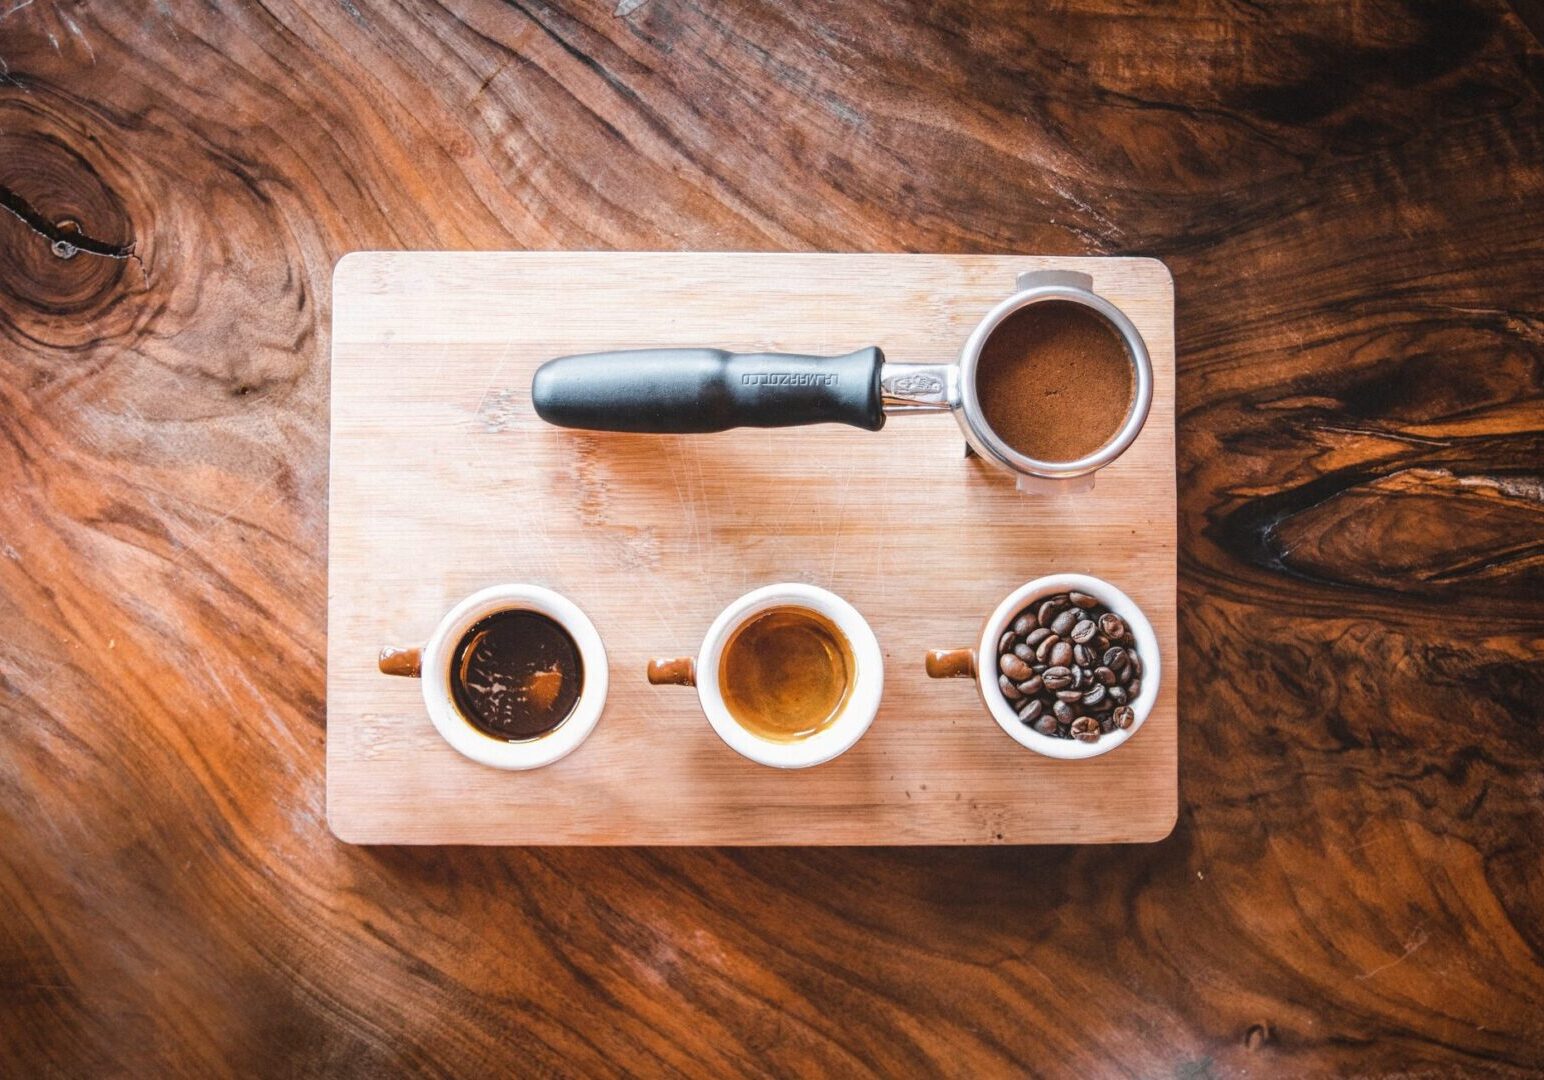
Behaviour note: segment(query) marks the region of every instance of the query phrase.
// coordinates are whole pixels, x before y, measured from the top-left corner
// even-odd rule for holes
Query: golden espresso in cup
[[[851,645],[834,622],[807,608],[787,607],[765,611],[739,627],[724,648],[717,677],[725,707],[738,724],[756,737],[776,742],[792,742],[807,738],[829,727],[841,713],[853,689],[855,663]]]

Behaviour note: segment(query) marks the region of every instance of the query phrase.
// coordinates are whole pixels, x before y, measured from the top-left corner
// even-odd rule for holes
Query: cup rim
[[[706,634],[696,662],[696,687],[702,710],[720,739],[741,755],[760,764],[785,769],[806,768],[829,761],[851,748],[870,727],[882,698],[884,673],[882,651],[868,622],[848,601],[825,589],[801,583],[775,583],[748,592],[721,610]],[[781,743],[756,736],[736,722],[724,704],[718,678],[718,667],[724,649],[735,631],[757,615],[779,607],[803,607],[825,616],[844,634],[853,652],[855,673],[850,695],[837,719],[825,729],[797,742]]]
[[[537,585],[505,584],[486,587],[462,599],[443,616],[422,652],[421,679],[423,697],[429,716],[440,735],[461,754],[482,764],[506,770],[527,770],[553,763],[576,749],[593,730],[603,710],[609,683],[607,659],[598,630],[579,607],[561,594]],[[449,685],[449,665],[455,648],[466,631],[479,620],[494,613],[512,610],[532,611],[553,619],[572,637],[579,651],[584,673],[580,696],[569,716],[551,731],[531,739],[513,742],[496,738],[477,729],[455,708]]]
[[[1017,291],[995,305],[977,324],[962,347],[959,363],[961,413],[970,434],[982,444],[978,447],[1019,474],[1050,479],[1069,479],[1090,475],[1118,459],[1139,436],[1152,406],[1154,377],[1151,359],[1142,335],[1130,318],[1116,305],[1090,288],[1064,283],[1042,283]],[[1069,461],[1050,461],[1028,457],[1012,448],[987,424],[976,389],[975,371],[988,338],[1012,315],[1028,306],[1053,301],[1071,302],[1093,310],[1106,319],[1121,336],[1134,371],[1133,401],[1123,422],[1111,438],[1088,455]]]
[[[1058,573],[1029,581],[1005,597],[985,622],[977,647],[977,687],[994,720],[1016,743],[1045,756],[1065,760],[1082,760],[1102,756],[1125,744],[1140,729],[1155,704],[1161,684],[1161,657],[1155,631],[1140,607],[1116,586],[1094,576],[1077,573]],[[998,684],[996,660],[998,641],[1016,616],[1035,599],[1055,593],[1074,590],[1094,596],[1125,621],[1132,632],[1142,660],[1142,691],[1130,704],[1136,714],[1131,728],[1100,735],[1100,740],[1090,743],[1046,736],[1020,721]]]

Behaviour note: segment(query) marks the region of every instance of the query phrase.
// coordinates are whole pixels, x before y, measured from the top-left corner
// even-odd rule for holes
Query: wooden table
[[[1544,1068],[1544,665],[1544,248],[1544,10],[1536,0],[1292,5],[1070,3],[1036,15],[1017,4],[610,3],[103,3],[7,0],[0,8],[0,256],[0,1074],[16,1075],[519,1073],[1232,1075],[1533,1073]],[[340,252],[370,248],[843,250],[1161,255],[1178,280],[1181,710],[1180,824],[1163,844],[1089,849],[357,849],[334,841],[323,818],[328,274]]]

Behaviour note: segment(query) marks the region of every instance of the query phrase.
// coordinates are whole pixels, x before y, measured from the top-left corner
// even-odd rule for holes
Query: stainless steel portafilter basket
[[[538,416],[555,425],[591,430],[656,433],[714,432],[740,426],[778,427],[835,422],[878,431],[889,415],[952,411],[970,448],[983,459],[1015,476],[1021,492],[1056,493],[1089,490],[1096,472],[1119,457],[1137,437],[1152,405],[1153,375],[1149,353],[1139,331],[1116,305],[1094,292],[1090,276],[1061,270],[1020,274],[1014,291],[990,310],[969,334],[956,360],[943,363],[887,363],[880,347],[870,346],[842,356],[822,357],[780,353],[736,353],[709,348],[623,350],[559,357],[540,366],[532,382],[533,403]],[[986,422],[977,388],[977,369],[983,349],[994,331],[1021,308],[1052,301],[1074,302],[1098,313],[1121,337],[1134,372],[1134,395],[1123,425],[1095,452],[1072,461],[1042,461],[1014,451]]]

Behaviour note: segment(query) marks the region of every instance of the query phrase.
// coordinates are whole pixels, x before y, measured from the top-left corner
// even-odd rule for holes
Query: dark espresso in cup
[[[834,723],[850,696],[856,667],[851,645],[834,622],[807,608],[785,607],[759,613],[739,628],[725,646],[719,666],[719,685],[725,706],[735,721],[753,735],[776,742],[792,742],[812,736]]]
[[[573,711],[582,690],[583,666],[577,644],[564,628],[546,615],[526,610],[507,610],[488,615],[467,629],[451,658],[449,684],[454,705],[463,718],[484,734],[506,741],[524,741],[545,735],[560,726]]]
[[[1136,391],[1133,362],[1121,332],[1095,309],[1068,300],[1050,300],[1021,307],[992,331],[981,351],[975,376],[984,421],[1010,448],[1030,458],[1048,462],[1072,462],[1095,452],[1117,435],[1127,418]]]

